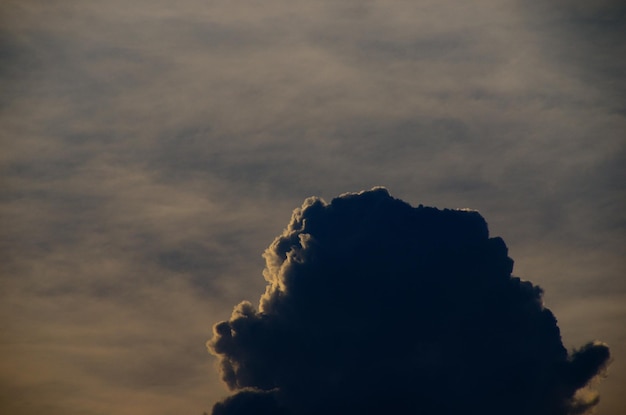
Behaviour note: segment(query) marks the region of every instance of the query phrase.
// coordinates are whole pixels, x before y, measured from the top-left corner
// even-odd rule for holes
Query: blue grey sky
[[[568,348],[596,339],[610,344],[614,360],[605,379],[596,386],[601,395],[599,415],[621,415],[626,390],[625,188],[626,74],[626,8],[617,1],[541,1],[499,0],[380,1],[280,0],[82,1],[4,0],[0,6],[0,124],[2,178],[0,203],[2,274],[0,278],[0,358],[1,412],[15,414],[200,414],[226,394],[204,345],[215,322],[229,318],[233,305],[243,300],[257,301],[264,288],[262,252],[287,224],[292,210],[313,194],[325,198],[382,185],[394,196],[415,205],[477,209],[489,223],[491,235],[503,237],[515,262],[514,274],[545,288],[545,303],[557,316],[564,343]]]

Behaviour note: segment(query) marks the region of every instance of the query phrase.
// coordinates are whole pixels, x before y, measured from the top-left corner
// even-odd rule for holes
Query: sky
[[[596,339],[610,345],[612,360],[605,378],[594,387],[600,392],[599,415],[621,415],[626,394],[625,172],[626,90],[626,9],[619,1],[535,0],[344,1],[222,0],[139,1],[5,0],[0,5],[0,178],[0,330],[0,409],[11,414],[202,414],[230,393],[220,379],[217,359],[205,348],[216,322],[228,320],[235,305],[246,300],[256,305],[265,289],[263,252],[288,224],[293,211],[312,195],[330,202],[336,196],[384,185],[391,195],[412,205],[475,209],[487,220],[490,236],[502,236],[515,263],[512,274],[544,288],[543,302],[556,316],[564,346],[570,351]]]

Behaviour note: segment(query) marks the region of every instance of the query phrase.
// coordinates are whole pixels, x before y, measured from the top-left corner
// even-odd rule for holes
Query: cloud
[[[209,351],[219,357],[221,377],[235,394],[214,406],[214,415],[250,413],[248,409],[262,404],[262,413],[310,414],[315,413],[400,413],[558,415],[583,413],[597,403],[597,396],[578,392],[608,364],[609,348],[600,342],[589,343],[571,354],[563,346],[555,316],[542,303],[542,288],[512,276],[513,262],[502,238],[489,237],[487,223],[477,211],[414,207],[390,196],[384,187],[355,194],[344,194],[328,204],[318,198],[309,198],[294,213],[286,230],[265,250],[267,287],[257,310],[249,301],[236,306],[230,319],[214,325],[214,336],[208,343]]]
[[[245,389],[234,395],[227,398],[222,402],[219,402],[214,406],[212,415],[226,415],[234,413],[243,414],[249,414],[253,413],[259,415],[288,415],[287,409],[278,402],[276,398],[276,390],[267,391],[252,389]]]
[[[427,200],[435,206],[475,206],[488,218],[491,232],[505,237],[518,274],[546,288],[545,300],[558,317],[567,350],[595,337],[607,341],[615,358],[610,379],[599,386],[603,398],[597,410],[604,415],[622,415],[626,371],[625,309],[623,180],[624,132],[622,26],[586,9],[599,9],[610,2],[557,1],[553,3],[503,0],[394,2],[380,1],[225,1],[183,0],[176,3],[161,1],[54,2],[37,0],[0,1],[0,84],[3,185],[0,190],[1,321],[7,340],[0,348],[7,366],[0,378],[14,404],[29,402],[29,413],[66,414],[76,413],[155,414],[201,413],[224,392],[217,377],[204,374],[206,324],[225,319],[242,299],[256,299],[266,284],[255,275],[264,266],[259,255],[305,196],[315,194],[328,198],[348,189],[364,189],[383,182],[405,201]],[[0,404],[0,413],[20,413],[12,406]],[[581,19],[567,11],[577,3]]]

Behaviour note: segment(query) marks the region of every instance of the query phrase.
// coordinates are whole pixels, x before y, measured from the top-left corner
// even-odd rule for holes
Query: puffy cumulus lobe
[[[262,415],[288,415],[288,411],[277,402],[274,391],[267,391],[251,389],[246,389],[218,403],[214,406],[212,414],[215,415],[247,414]]]
[[[607,346],[592,342],[570,355],[563,346],[554,315],[542,304],[540,287],[511,276],[513,264],[503,239],[489,237],[487,224],[478,212],[412,206],[389,195],[384,188],[338,197],[329,204],[317,198],[307,199],[301,208],[295,210],[289,225],[264,253],[267,264],[264,275],[269,284],[257,310],[249,301],[237,305],[230,320],[217,324],[207,347],[219,358],[222,378],[236,394],[215,406],[214,415],[262,413],[285,414],[373,414],[400,413],[407,414],[560,415],[583,413],[597,402],[597,397],[578,393],[605,365],[610,356]]]

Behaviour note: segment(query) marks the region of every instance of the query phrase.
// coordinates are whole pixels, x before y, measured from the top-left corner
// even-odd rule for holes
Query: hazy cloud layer
[[[213,372],[204,345],[209,324],[229,317],[233,305],[262,291],[260,252],[281,228],[293,207],[312,194],[326,197],[383,184],[410,203],[479,209],[489,219],[492,232],[506,238],[519,274],[546,288],[545,301],[559,318],[564,345],[569,349],[597,337],[612,345],[614,360],[607,380],[599,385],[601,415],[621,415],[626,382],[624,247],[624,63],[624,8],[620,1],[416,1],[176,1],[7,0],[0,2],[0,193],[0,323],[2,329],[0,383],[6,386],[0,412],[16,414],[159,414],[202,413],[226,393]]]
[[[609,358],[608,346],[591,342],[569,355],[563,346],[554,315],[542,305],[541,288],[511,276],[513,264],[502,238],[489,238],[486,221],[475,211],[441,210],[421,206],[416,208],[390,196],[384,188],[344,195],[327,204],[316,198],[307,199],[301,209],[296,209],[286,230],[267,249],[264,275],[269,284],[257,310],[248,301],[237,305],[230,320],[217,324],[208,348],[220,358],[221,376],[231,390],[245,390],[215,407],[214,414],[247,414],[256,403],[275,408],[261,413],[315,414],[320,413],[425,413],[456,414],[464,412],[487,414],[560,415],[584,413],[597,402],[596,397],[575,394],[604,368]]]

